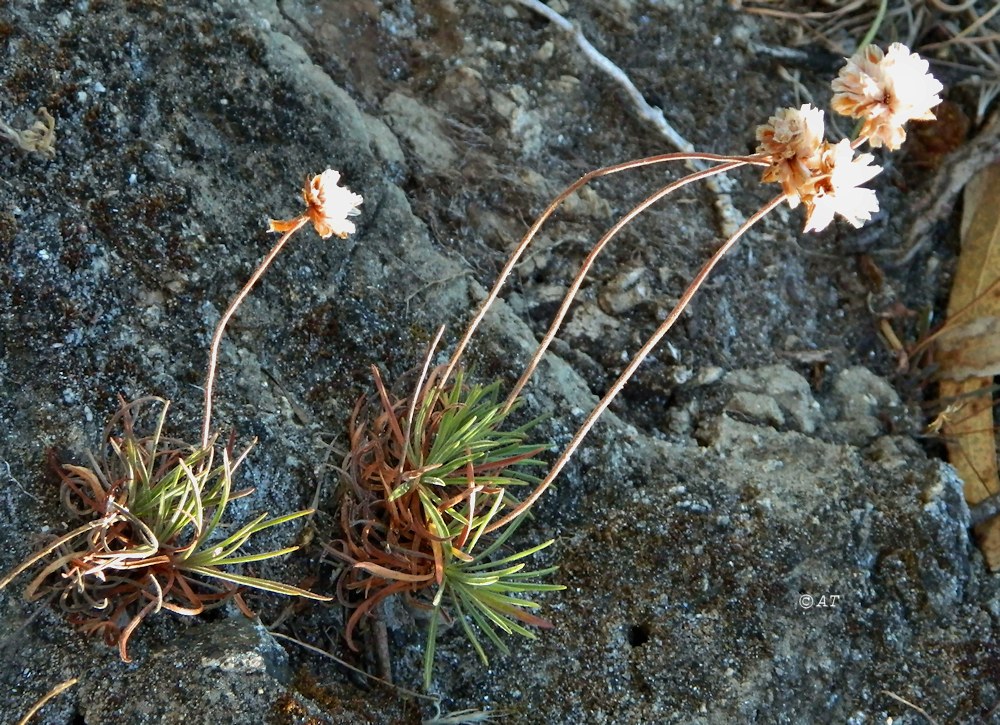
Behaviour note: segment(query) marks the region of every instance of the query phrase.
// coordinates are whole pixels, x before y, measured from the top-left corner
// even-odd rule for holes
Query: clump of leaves
[[[327,598],[281,582],[235,573],[220,567],[256,562],[288,554],[298,547],[241,555],[242,547],[260,531],[312,513],[308,509],[269,519],[264,513],[227,535],[223,533],[227,504],[251,493],[252,489],[232,491],[233,476],[250,448],[235,456],[233,438],[219,448],[222,463],[215,463],[216,437],[208,447],[194,446],[163,434],[169,402],[155,396],[122,404],[105,429],[104,446],[96,457],[88,452],[89,467],[51,462],[61,481],[61,499],[66,508],[85,523],[48,543],[0,582],[0,590],[25,571],[45,561],[24,592],[29,601],[48,597],[56,600],[72,622],[88,633],[101,633],[108,644],[118,646],[122,660],[129,662],[127,647],[130,636],[147,616],[162,609],[193,616],[236,597],[239,586],[316,599]],[[144,435],[137,431],[146,412],[154,412],[152,431]]]
[[[255,554],[241,554],[242,547],[261,530],[313,513],[311,508],[270,519],[264,513],[229,535],[223,534],[225,509],[232,500],[251,494],[253,489],[233,492],[233,475],[250,448],[235,456],[233,437],[221,449],[221,464],[215,464],[218,435],[212,433],[212,407],[219,352],[227,324],[292,236],[311,222],[319,236],[345,238],[356,230],[349,218],[357,215],[363,198],[340,185],[340,172],[330,169],[305,181],[302,194],[307,210],[290,220],[271,220],[269,230],[282,233],[220,317],[209,348],[201,439],[197,446],[163,435],[169,402],[151,395],[122,405],[105,429],[105,444],[98,458],[88,453],[90,467],[51,462],[61,481],[62,500],[69,511],[87,522],[48,543],[0,581],[0,589],[37,564],[47,562],[27,587],[26,599],[55,598],[74,623],[89,633],[101,633],[109,644],[117,644],[123,660],[128,661],[128,638],[149,614],[164,609],[193,616],[233,598],[247,612],[236,590],[241,586],[325,601],[331,598],[271,580],[234,573],[221,567],[262,561],[296,551],[296,546]],[[140,435],[138,421],[147,410],[158,408],[151,434]],[[0,137],[8,132],[0,122]]]
[[[532,581],[555,571],[556,567],[526,572],[522,560],[549,545],[551,541],[514,554],[497,556],[522,516],[477,552],[485,532],[499,512],[518,505],[512,489],[540,482],[530,471],[544,464],[534,457],[547,447],[526,441],[534,421],[505,431],[511,409],[498,399],[498,385],[468,385],[460,371],[446,382],[443,366],[421,376],[411,395],[401,396],[389,391],[374,368],[376,394],[360,399],[349,421],[350,449],[344,460],[341,514],[341,538],[328,546],[333,555],[348,564],[337,581],[340,601],[353,609],[344,634],[350,647],[357,649],[352,637],[360,621],[381,602],[395,594],[406,594],[415,605],[432,610],[425,656],[424,686],[429,686],[439,622],[450,617],[444,606],[449,604],[484,664],[488,659],[472,624],[506,652],[498,632],[534,636],[524,625],[550,627],[547,621],[529,612],[539,605],[514,595],[550,591],[564,588]]]
[[[521,551],[497,558],[497,554],[524,519],[524,514],[504,529],[492,544],[476,555],[472,555],[470,547],[462,551],[446,545],[443,577],[432,602],[433,612],[429,625],[424,661],[424,687],[430,688],[439,622],[445,615],[443,607],[446,601],[450,601],[464,632],[483,663],[488,665],[488,657],[469,619],[506,655],[509,651],[500,634],[516,634],[532,640],[536,636],[523,625],[549,629],[552,623],[526,610],[537,610],[541,605],[514,594],[533,594],[565,589],[563,585],[544,584],[533,580],[553,574],[559,568],[555,566],[525,572],[523,560],[552,544],[551,540]]]

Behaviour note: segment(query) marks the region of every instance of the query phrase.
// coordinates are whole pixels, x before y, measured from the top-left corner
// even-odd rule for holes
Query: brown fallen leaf
[[[976,541],[990,570],[997,571],[1000,560],[1000,516],[995,516],[974,527],[974,533]]]
[[[946,328],[936,339],[940,400],[958,408],[942,425],[950,460],[962,479],[966,501],[972,506],[1000,492],[992,399],[993,376],[1000,374],[1000,165],[994,164],[975,176],[965,189],[965,205],[961,228],[962,246],[950,296]],[[1000,570],[1000,518],[994,517],[977,526],[977,535],[990,570]]]
[[[937,341],[937,360],[943,365],[939,376],[954,380],[1000,375],[1000,317],[984,315],[975,317],[964,324],[949,325],[939,335]],[[1000,295],[987,294],[976,303],[977,309],[985,309],[988,305],[1000,303]],[[1000,293],[1000,285],[996,290]]]

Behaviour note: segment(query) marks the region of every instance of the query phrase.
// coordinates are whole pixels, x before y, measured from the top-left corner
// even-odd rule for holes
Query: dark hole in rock
[[[650,634],[650,626],[647,624],[636,624],[629,627],[627,638],[630,645],[634,647],[640,646],[644,644],[649,640]]]

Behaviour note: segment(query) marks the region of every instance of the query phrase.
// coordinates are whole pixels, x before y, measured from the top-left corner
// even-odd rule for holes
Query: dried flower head
[[[807,210],[806,231],[819,231],[827,227],[837,214],[856,227],[860,227],[879,208],[874,191],[858,187],[879,173],[881,167],[871,165],[873,158],[869,153],[855,158],[850,141],[844,140],[834,146],[823,140],[824,128],[823,112],[808,103],[798,108],[782,108],[755,132],[759,145],[756,152],[769,156],[770,165],[763,172],[762,181],[780,183],[792,209],[803,203]]]
[[[757,128],[756,137],[760,143],[756,152],[771,156],[775,161],[795,157],[805,159],[812,158],[818,151],[824,137],[824,112],[809,104],[804,104],[799,109],[791,108],[781,109],[764,124]]]
[[[756,152],[770,156],[771,164],[765,171],[762,178],[765,183],[777,182],[781,184],[784,192],[797,200],[798,190],[812,178],[812,169],[817,166],[824,135],[824,112],[809,104],[804,104],[799,109],[791,108],[781,109],[764,124],[757,128],[756,137],[760,143]]]
[[[932,109],[941,102],[939,95],[944,87],[928,71],[928,62],[902,44],[893,42],[885,53],[875,45],[869,45],[850,58],[832,84],[834,95],[831,106],[836,113],[865,120],[860,134],[875,148],[885,145],[890,151],[899,148],[906,136],[904,125],[911,120],[934,120]]]
[[[819,163],[808,183],[799,190],[799,196],[807,211],[805,231],[821,231],[831,223],[835,215],[839,215],[857,229],[871,218],[872,214],[878,211],[878,201],[874,191],[860,186],[882,171],[880,166],[872,164],[874,157],[870,154],[862,154],[856,157],[849,140],[845,139],[835,145],[824,143]]]
[[[317,233],[325,239],[335,235],[343,239],[356,231],[355,225],[347,218],[361,214],[358,208],[363,202],[363,197],[340,185],[340,171],[328,169],[321,174],[314,177],[306,182],[303,188],[303,195],[307,208],[304,217],[311,221]],[[292,220],[270,220],[270,232],[286,232],[298,227],[302,217]]]

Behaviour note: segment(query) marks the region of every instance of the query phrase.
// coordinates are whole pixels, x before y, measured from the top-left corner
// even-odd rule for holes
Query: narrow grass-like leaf
[[[182,570],[240,585],[280,594],[302,597],[320,601],[331,601],[332,597],[318,594],[290,585],[274,581],[251,576],[241,575],[216,569],[210,566],[184,566]]]
[[[427,641],[425,647],[423,669],[424,689],[429,691],[431,683],[437,640],[439,619],[441,615],[438,607],[435,607],[431,613],[430,621],[428,625],[428,632]]]
[[[552,544],[554,540],[547,541],[525,550],[492,562],[471,565],[465,568],[464,572],[476,572],[485,570],[511,563],[530,556],[546,548]],[[479,558],[481,558],[487,554],[483,553]]]
[[[494,644],[499,649],[505,654],[509,654],[510,651],[506,644],[500,637],[491,623],[475,600],[456,591],[455,594],[455,601],[461,600],[467,605],[468,613],[475,623],[479,630],[485,634]]]
[[[420,479],[414,479],[416,480],[407,481],[395,487],[388,498],[389,502],[395,501],[410,491],[414,485]]]
[[[466,636],[484,665],[488,665],[488,658],[472,627],[469,623],[464,609],[461,602],[461,597],[453,596],[452,598],[456,611],[458,619]]]
[[[212,563],[213,566],[222,566],[248,563],[261,561],[283,556],[299,550],[300,546],[291,546],[286,548],[255,554],[251,554],[215,560]]]

